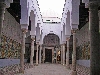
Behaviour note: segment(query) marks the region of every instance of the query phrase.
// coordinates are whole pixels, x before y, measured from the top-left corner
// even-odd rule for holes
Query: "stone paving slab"
[[[60,64],[41,64],[37,66],[34,66],[34,68],[26,69],[24,75],[70,75],[71,71],[71,70],[66,69],[66,67]]]
[[[25,73],[23,74],[13,74],[16,75],[71,75],[71,71],[73,71],[65,68],[67,67],[60,64],[40,64],[37,66],[32,67],[34,68],[29,68],[25,69]],[[78,75],[90,75],[90,68],[89,67],[81,66],[82,65],[78,65],[76,66],[77,74]],[[70,68],[72,68],[72,65],[70,65]]]

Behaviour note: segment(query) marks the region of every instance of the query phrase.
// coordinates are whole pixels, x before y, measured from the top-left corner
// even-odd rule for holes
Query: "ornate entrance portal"
[[[45,36],[43,40],[43,47],[44,45],[43,52],[43,63],[49,62],[52,63],[56,63],[57,59],[57,53],[56,55],[57,48],[59,51],[60,40],[58,36],[54,34],[49,34]]]
[[[52,63],[52,49],[47,49],[46,47],[45,52],[45,62],[49,62]]]

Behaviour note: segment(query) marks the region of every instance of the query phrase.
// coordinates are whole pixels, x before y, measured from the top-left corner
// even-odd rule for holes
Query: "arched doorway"
[[[44,53],[44,62],[46,63],[47,62],[52,63],[50,62],[55,63],[53,62],[57,60],[56,52],[55,48],[60,46],[60,41],[59,37],[55,34],[49,34],[45,36],[43,40],[44,49],[43,53],[44,51],[43,55]]]

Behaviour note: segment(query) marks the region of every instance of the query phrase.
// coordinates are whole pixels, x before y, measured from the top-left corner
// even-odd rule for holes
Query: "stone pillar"
[[[36,65],[38,65],[38,51],[39,43],[37,43],[37,47],[36,58]]]
[[[52,47],[52,65],[54,62],[54,47]]]
[[[63,46],[61,44],[61,63],[63,66]]]
[[[58,50],[56,48],[56,64],[59,63],[57,62]]]
[[[60,60],[61,58],[61,65],[62,63],[62,46],[60,46],[61,53],[60,51],[61,55],[60,53],[61,57]]]
[[[34,39],[36,38],[32,37],[31,40],[31,50],[30,61],[31,66],[33,66],[33,62],[34,52]]]
[[[45,56],[45,48],[43,48],[43,62],[44,64]]]
[[[73,35],[73,48],[72,61],[72,75],[77,75],[76,68],[76,30],[74,30],[72,31]]]
[[[58,62],[57,61],[58,51],[56,49],[56,65]]]
[[[89,6],[89,19],[90,33],[90,75],[100,75],[100,46],[99,41],[100,43],[99,34],[99,22],[98,9],[98,5],[99,7],[98,3],[100,3],[94,0],[92,1],[90,1]]]
[[[0,44],[1,42],[1,33],[3,25],[4,16],[5,10],[5,4],[1,3],[0,4]]]
[[[67,47],[66,58],[66,66],[68,70],[70,68],[69,61],[69,39],[71,38],[67,38]]]
[[[24,59],[25,47],[25,40],[27,29],[22,29],[22,47],[20,57],[20,67],[21,65],[20,71],[23,72],[24,72]]]
[[[55,48],[56,53],[56,57],[55,55],[56,59],[55,58],[56,61],[55,62],[57,65],[57,58],[58,48]]]
[[[4,26],[3,25],[4,16],[5,10],[5,4],[4,3],[0,3],[0,27]]]
[[[41,64],[41,55],[42,45],[40,45],[39,56],[39,64]]]
[[[63,65],[65,65],[65,44],[63,44]]]

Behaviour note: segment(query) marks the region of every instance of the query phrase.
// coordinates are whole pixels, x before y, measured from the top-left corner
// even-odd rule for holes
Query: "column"
[[[39,64],[41,64],[41,55],[42,45],[40,45],[39,56]]]
[[[63,44],[63,65],[65,65],[65,44]]]
[[[45,56],[45,48],[43,48],[43,62],[44,64]]]
[[[39,43],[37,43],[37,47],[36,58],[36,65],[38,65],[38,51]]]
[[[20,66],[21,66],[20,70],[23,74],[24,72],[24,60],[25,48],[25,40],[27,29],[22,29],[22,47],[20,57]]]
[[[0,3],[0,29],[3,25],[4,16],[5,10],[5,4],[4,3]]]
[[[54,62],[54,46],[52,49],[52,65]]]
[[[56,65],[58,63],[57,60],[58,53],[58,49],[56,49]]]
[[[31,66],[33,66],[33,62],[34,52],[34,39],[36,38],[32,37],[31,40],[31,50],[30,61]]]
[[[70,68],[69,61],[69,39],[71,38],[67,38],[67,47],[66,58],[66,66],[68,70]]]
[[[63,64],[63,61],[62,63],[63,59],[63,46],[61,44],[61,64]]]
[[[72,34],[73,32],[73,48],[72,61],[72,75],[77,75],[76,68],[76,30],[73,30]]]
[[[99,41],[100,43],[99,34],[99,22],[98,9],[98,5],[99,7],[98,3],[100,3],[100,2],[95,1],[97,0],[92,0],[91,2],[90,0],[89,7],[89,19],[90,33],[90,75],[100,75],[100,46]]]
[[[0,3],[0,44],[1,42],[1,34],[3,23],[5,10],[5,5],[2,3]]]

